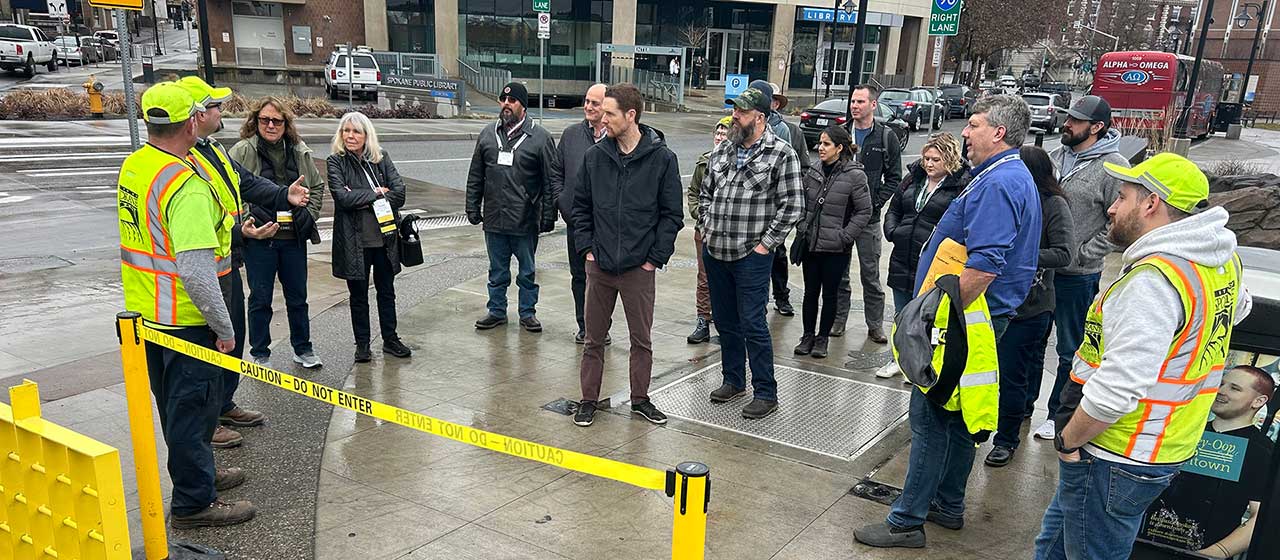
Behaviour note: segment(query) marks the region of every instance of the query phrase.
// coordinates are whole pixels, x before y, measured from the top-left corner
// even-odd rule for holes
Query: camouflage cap
[[[768,114],[771,110],[771,98],[758,89],[752,88],[748,88],[735,98],[727,98],[725,103],[733,105],[736,109],[744,111],[755,110]]]

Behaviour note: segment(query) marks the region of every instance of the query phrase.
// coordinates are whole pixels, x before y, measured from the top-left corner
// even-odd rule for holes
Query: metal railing
[[[441,66],[436,55],[429,53],[410,53],[379,51],[374,51],[373,55],[383,73],[396,75],[413,76],[444,77]]]
[[[675,106],[680,102],[680,91],[681,85],[677,79],[666,73],[614,65],[610,65],[608,79],[609,83],[631,83],[638,88],[643,98],[647,101]]]
[[[512,73],[508,70],[484,66],[474,61],[469,62],[459,57],[459,72],[463,80],[469,84],[477,91],[493,96],[497,96],[506,83],[512,82]]]

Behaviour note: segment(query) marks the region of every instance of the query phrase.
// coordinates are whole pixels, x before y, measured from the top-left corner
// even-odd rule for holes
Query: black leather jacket
[[[385,150],[379,163],[369,163],[347,152],[330,155],[326,160],[330,193],[334,204],[334,222],[332,254],[332,271],[334,276],[341,279],[354,280],[365,279],[368,268],[364,261],[364,251],[360,243],[361,213],[373,212],[372,205],[377,198],[384,196],[391,205],[397,222],[401,222],[399,212],[406,200],[405,184]],[[395,274],[400,271],[398,235],[388,235],[382,239]],[[383,187],[389,189],[385,195],[379,195],[373,191],[362,165],[368,166],[374,179]]]
[[[469,170],[466,191],[466,213],[469,221],[474,224],[482,223],[485,232],[515,235],[535,234],[553,230],[557,209],[552,179],[556,157],[556,147],[553,139],[546,129],[534,123],[532,118],[526,114],[524,123],[509,140],[496,122],[484,128],[476,144]],[[499,152],[510,151],[515,147],[511,165],[499,164]]]

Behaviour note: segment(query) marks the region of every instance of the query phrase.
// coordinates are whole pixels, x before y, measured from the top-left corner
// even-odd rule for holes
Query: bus
[[[1184,108],[1187,87],[1194,62],[1193,57],[1158,51],[1125,51],[1102,54],[1095,74],[1091,93],[1108,101],[1112,108],[1113,126],[1128,134],[1134,134],[1140,131],[1168,136],[1176,124],[1179,114]],[[1222,92],[1225,71],[1221,63],[1202,59],[1195,90],[1195,99],[1189,110],[1186,136],[1191,137],[1205,137],[1211,132],[1213,114]]]

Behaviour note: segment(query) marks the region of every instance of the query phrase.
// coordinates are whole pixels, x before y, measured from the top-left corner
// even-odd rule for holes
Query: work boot
[[[243,437],[239,432],[232,430],[221,425],[218,425],[212,438],[211,445],[215,448],[231,448],[239,446],[243,443]]]
[[[367,363],[371,361],[372,357],[369,343],[357,343],[354,358],[354,362],[359,363]]]
[[[646,400],[631,405],[632,413],[640,415],[650,422],[657,425],[662,425],[667,423],[667,416],[661,412],[650,401]]]
[[[479,330],[488,330],[507,323],[506,317],[498,316],[490,313],[476,322],[474,327]]]
[[[581,427],[587,427],[593,424],[597,405],[595,401],[582,400],[579,405],[573,419],[574,424]]]
[[[811,357],[819,359],[823,359],[827,357],[828,353],[828,337],[818,336],[813,339],[812,348],[810,354]]]
[[[535,316],[531,315],[520,319],[520,325],[525,330],[532,333],[540,333],[543,329],[542,325]]]
[[[404,344],[400,339],[396,338],[384,339],[383,349],[384,353],[390,354],[396,357],[402,358],[406,358],[410,357],[412,353],[411,349]]]
[[[868,339],[878,344],[886,344],[888,340],[882,327],[870,327],[868,330]]]
[[[793,351],[794,355],[809,355],[814,346],[814,340],[815,338],[813,334],[804,334]]]
[[[776,401],[770,401],[754,398],[747,406],[743,408],[742,413],[743,418],[748,419],[760,419],[765,417],[775,411],[778,405]]]
[[[775,299],[775,307],[780,315],[789,317],[794,315],[794,309],[788,298],[784,298],[780,299]]]
[[[834,338],[838,338],[843,336],[846,330],[846,326],[844,323],[837,321],[832,327],[830,331],[829,336]]]
[[[950,530],[959,530],[963,528],[964,524],[963,516],[959,517],[955,517],[942,512],[934,503],[931,503],[925,520]]]
[[[247,478],[242,468],[232,467],[230,468],[217,468],[215,474],[215,489],[220,492],[232,489],[244,483]]]
[[[984,461],[987,466],[994,467],[1002,467],[1008,464],[1012,459],[1015,449],[1002,446],[995,446],[988,454]]]
[[[244,409],[237,405],[231,410],[219,416],[219,421],[222,425],[240,427],[253,427],[262,425],[265,421],[265,414],[258,411]]]
[[[217,499],[205,509],[197,513],[187,516],[171,515],[171,527],[175,529],[191,529],[201,527],[214,527],[235,525],[252,519],[256,513],[256,507],[244,500],[227,503]]]
[[[703,318],[699,317],[697,320],[697,324],[694,330],[687,338],[687,344],[701,344],[709,341],[711,337],[710,328],[710,322]]]
[[[855,541],[871,546],[881,548],[924,548],[926,541],[923,526],[902,529],[894,527],[885,522],[878,522],[854,530]]]
[[[723,403],[731,400],[746,393],[746,388],[735,388],[727,383],[723,383],[722,386],[710,393],[710,401],[713,403]]]

